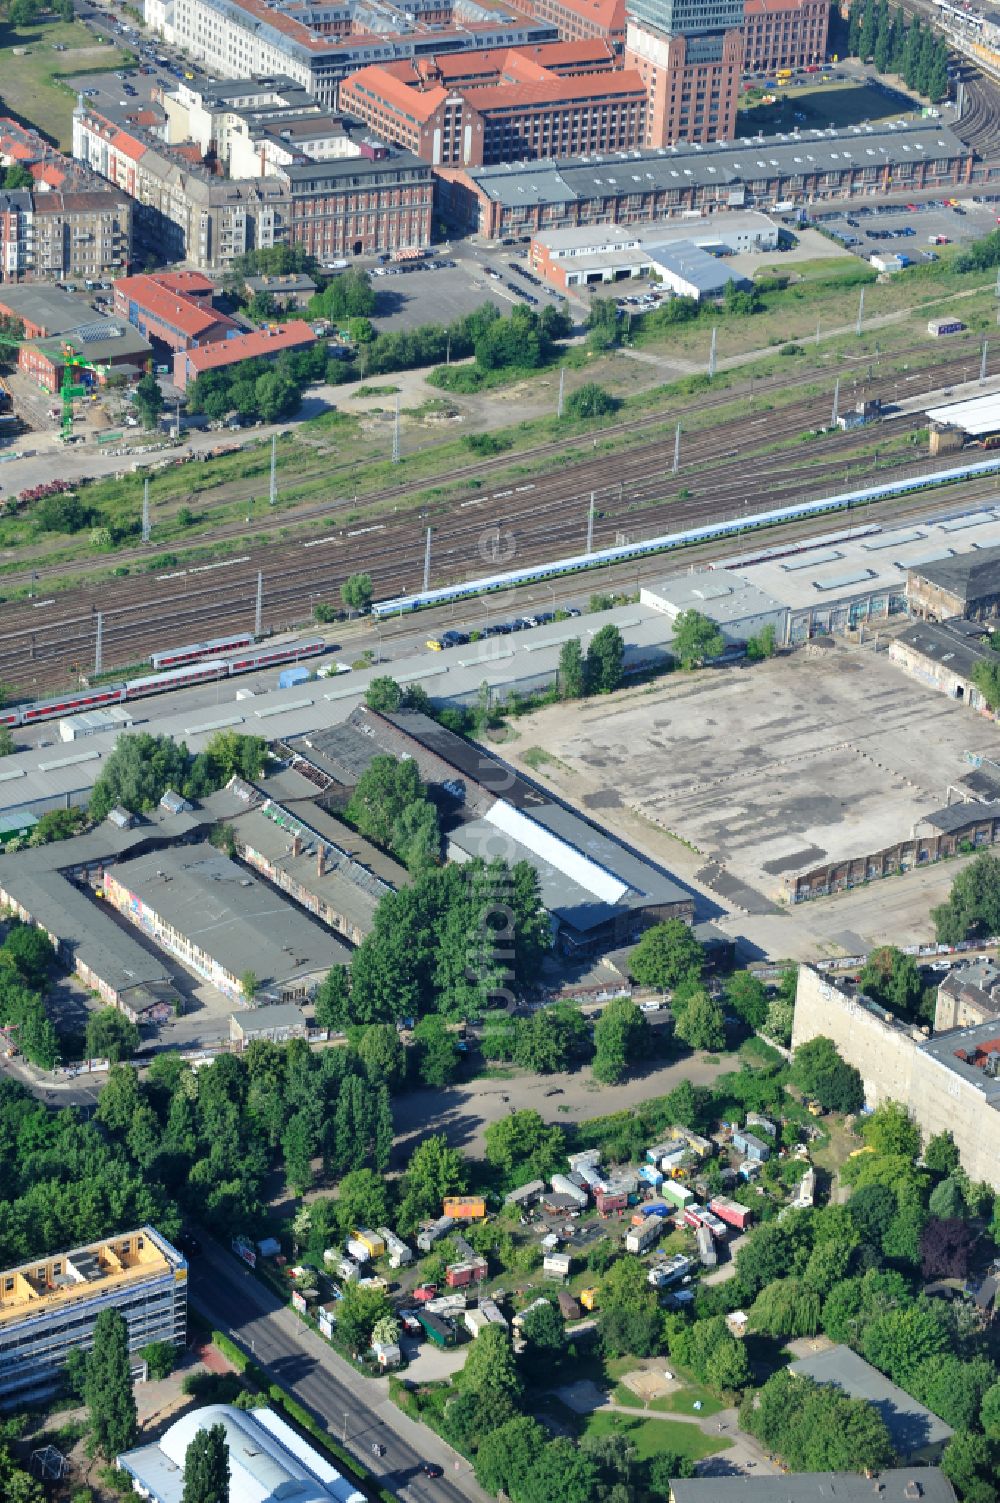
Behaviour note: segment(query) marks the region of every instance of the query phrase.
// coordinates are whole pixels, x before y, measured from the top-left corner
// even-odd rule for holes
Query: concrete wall
[[[820,1034],[831,1039],[844,1059],[858,1069],[864,1082],[866,1103],[873,1108],[886,1099],[910,1102],[916,1041],[910,1029],[893,1020],[888,1021],[878,1012],[839,991],[831,981],[810,967],[802,965],[799,970],[792,1039],[793,1050]]]
[[[960,1154],[963,1167],[973,1180],[983,1180],[1000,1192],[1000,1159],[997,1149],[1000,1114],[986,1098],[986,1077],[981,1085],[962,1076],[935,1053],[926,1051],[922,1035],[842,991],[811,967],[800,966],[793,1028],[792,1049],[821,1034],[833,1040],[843,1058],[859,1070],[864,1081],[866,1104],[873,1107],[890,1098],[904,1103],[925,1138],[950,1130]],[[954,1032],[956,1049],[962,1044],[962,1033]]]

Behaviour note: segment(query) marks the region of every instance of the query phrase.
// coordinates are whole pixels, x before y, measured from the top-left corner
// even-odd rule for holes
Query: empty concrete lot
[[[995,726],[901,673],[881,655],[839,644],[816,656],[802,652],[751,668],[676,674],[650,692],[631,695],[613,710],[593,704],[534,721],[529,734],[574,770],[563,785],[574,800],[615,824],[614,808],[623,806],[695,848],[702,866],[694,875],[723,898],[754,913],[766,912],[780,895],[783,875],[826,861],[875,850],[907,836],[916,820],[946,802],[948,785],[969,769],[965,750],[996,752]]]

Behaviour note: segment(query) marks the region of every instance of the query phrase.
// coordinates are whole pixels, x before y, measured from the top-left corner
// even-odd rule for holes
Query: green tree
[[[445,1020],[438,1015],[430,1014],[418,1021],[413,1033],[415,1067],[420,1080],[426,1086],[441,1087],[452,1083],[458,1074],[460,1057],[456,1049],[454,1035],[448,1031]]]
[[[229,1452],[224,1424],[218,1423],[198,1431],[188,1446],[185,1455],[182,1503],[222,1503],[229,1498],[230,1477]]]
[[[347,966],[333,966],[317,990],[314,999],[314,1017],[318,1027],[334,1030],[342,1030],[351,1022],[349,972]]]
[[[913,1016],[923,996],[923,982],[913,957],[905,955],[896,946],[884,946],[872,951],[859,976],[859,985],[864,992],[885,1008],[903,1016]]]
[[[621,1080],[632,1063],[646,1055],[649,1047],[649,1029],[641,1010],[630,998],[621,997],[610,1000],[595,1027],[594,1041],[595,1051],[592,1067],[594,1078],[604,1083],[613,1084]]]
[[[370,1348],[373,1330],[377,1324],[393,1314],[392,1307],[383,1290],[369,1286],[361,1286],[355,1281],[350,1281],[345,1284],[343,1296],[337,1303],[337,1334],[351,1353],[362,1354]]]
[[[862,1126],[862,1132],[866,1142],[879,1154],[915,1159],[920,1153],[921,1137],[919,1128],[910,1116],[906,1107],[900,1102],[889,1100],[880,1103],[872,1115],[866,1118]]]
[[[389,755],[380,755],[373,758],[359,780],[346,810],[347,818],[368,838],[386,848],[392,848],[395,826],[409,806],[427,800],[426,791],[414,759],[399,760]]]
[[[579,638],[569,638],[561,647],[559,656],[558,677],[560,694],[563,699],[582,698],[586,692],[586,666]]]
[[[671,650],[684,669],[691,669],[719,656],[725,650],[725,638],[715,623],[693,608],[678,614],[674,621]]]
[[[564,1133],[558,1126],[546,1124],[536,1110],[530,1109],[514,1112],[488,1125],[485,1134],[485,1154],[487,1162],[499,1170],[507,1181],[547,1178],[566,1156],[566,1141]]]
[[[946,1177],[932,1191],[927,1205],[932,1216],[942,1220],[963,1218],[966,1210],[964,1197],[959,1179],[953,1177]]]
[[[725,995],[729,1007],[755,1032],[763,1028],[767,1017],[768,1001],[766,988],[760,980],[747,971],[741,971],[733,974],[725,984]]]
[[[484,1328],[470,1347],[461,1373],[460,1384],[463,1389],[481,1392],[493,1399],[505,1396],[516,1404],[520,1397],[522,1387],[509,1337],[504,1327],[493,1324]]]
[[[517,1503],[551,1503],[557,1499],[562,1503],[591,1503],[600,1496],[600,1476],[597,1463],[568,1438],[559,1438],[548,1443],[543,1449],[531,1471],[525,1479]]]
[[[108,1007],[88,1016],[85,1032],[85,1052],[89,1059],[107,1059],[114,1064],[135,1054],[140,1042],[138,1027],[115,1008]]]
[[[143,1347],[140,1354],[146,1363],[149,1376],[154,1380],[164,1380],[173,1370],[177,1353],[172,1341],[153,1341]]]
[[[717,1051],[725,1047],[725,1028],[724,1015],[720,1003],[699,987],[679,1006],[675,998],[673,1006],[676,1018],[675,1030],[677,1037],[694,1049]]]
[[[436,807],[426,798],[422,798],[407,805],[395,819],[392,832],[392,850],[410,872],[415,872],[432,865],[440,859],[441,833]]]
[[[615,1262],[602,1277],[600,1284],[598,1326],[604,1350],[608,1356],[628,1355],[646,1358],[660,1349],[662,1338],[662,1322],[655,1292],[648,1283],[645,1269],[636,1259]]]
[[[369,609],[373,596],[373,587],[371,577],[368,573],[356,573],[349,576],[341,586],[340,592],[343,603],[348,609],[363,614]]]
[[[945,1176],[951,1175],[959,1168],[960,1162],[959,1153],[951,1132],[947,1130],[932,1136],[928,1141],[923,1156],[926,1167],[933,1172]]]
[[[820,1326],[821,1303],[819,1294],[808,1287],[805,1281],[797,1278],[786,1278],[772,1282],[763,1289],[749,1311],[752,1328],[774,1337],[799,1337],[816,1334]]]
[[[3,186],[6,191],[14,191],[22,189],[32,189],[34,185],[34,179],[29,169],[22,162],[15,162],[3,173]]]
[[[941,1468],[955,1487],[965,1503],[996,1503],[998,1496],[996,1480],[1000,1472],[1000,1448],[983,1435],[967,1431],[959,1431],[950,1440],[941,1459]]]
[[[544,1364],[556,1364],[563,1354],[566,1346],[565,1322],[557,1309],[550,1301],[533,1307],[525,1317],[521,1331],[528,1343],[531,1359],[538,1368]]]
[[[931,911],[939,942],[948,944],[959,943],[973,934],[991,935],[1000,933],[1000,859],[983,852],[955,878],[948,900]]]
[[[475,1471],[477,1480],[487,1493],[494,1496],[503,1490],[509,1498],[520,1500],[523,1488],[546,1443],[546,1431],[532,1418],[522,1415],[511,1419],[496,1429],[482,1436],[475,1455]]]
[[[432,1135],[417,1146],[411,1154],[402,1182],[403,1196],[398,1220],[405,1236],[423,1218],[441,1216],[443,1199],[447,1196],[463,1192],[466,1182],[466,1165],[460,1152],[448,1146],[446,1139],[441,1135]]]
[[[92,1347],[86,1363],[85,1397],[93,1441],[97,1450],[109,1461],[133,1444],[137,1428],[135,1401],[131,1381],[127,1326],[120,1312],[106,1309],[99,1314],[94,1326]]]
[[[339,1184],[335,1206],[335,1212],[340,1232],[346,1237],[359,1227],[374,1228],[387,1223],[388,1209],[386,1184],[382,1176],[369,1168],[362,1168],[348,1172]]]
[[[165,736],[155,736],[140,732],[122,735],[104,761],[102,770],[94,785],[89,807],[90,818],[99,822],[116,806],[121,805],[135,814],[154,809],[168,788],[180,789],[184,784],[188,758],[187,748]]]
[[[43,930],[32,925],[14,921],[10,926],[5,940],[0,950],[0,963],[11,968],[26,985],[37,988],[44,987],[56,958],[52,942]]]
[[[259,989],[259,980],[255,972],[247,969],[240,977],[240,986],[243,998],[247,1003],[252,1005]]]
[[[155,376],[148,372],[137,383],[134,392],[134,399],[145,428],[151,430],[157,427],[164,404],[163,396]]]
[[[593,418],[609,414],[615,411],[618,405],[616,398],[605,389],[595,382],[587,382],[569,394],[564,403],[564,417],[573,420]]]
[[[371,680],[365,692],[365,702],[368,708],[381,712],[394,712],[400,708],[402,702],[403,694],[399,685],[391,676],[382,676]]]
[[[629,958],[629,971],[638,984],[666,991],[685,983],[698,982],[704,966],[704,952],[691,927],[678,919],[671,919],[646,930]]]
[[[371,1026],[361,1031],[356,1044],[357,1052],[365,1067],[369,1079],[376,1083],[383,1082],[392,1090],[402,1083],[406,1068],[406,1054],[397,1029],[389,1024]]]
[[[620,686],[623,675],[624,642],[620,630],[614,625],[609,623],[600,629],[591,640],[586,659],[586,682],[588,693],[612,693]]]
[[[795,1052],[791,1074],[791,1079],[805,1095],[816,1098],[824,1109],[845,1113],[858,1111],[864,1100],[863,1084],[859,1072],[843,1060],[832,1041],[821,1035],[801,1045]]]

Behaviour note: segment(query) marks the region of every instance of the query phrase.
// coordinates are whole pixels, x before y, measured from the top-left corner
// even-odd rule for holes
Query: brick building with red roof
[[[437,167],[464,167],[630,149],[642,143],[645,134],[646,92],[637,72],[612,70],[613,54],[604,39],[578,41],[457,57],[441,56],[370,66],[355,74],[341,86],[341,105],[384,136]]]
[[[124,317],[148,339],[157,341],[176,353],[229,338],[240,329],[234,321],[213,309],[211,301],[214,285],[206,276],[194,271],[181,271],[170,273],[143,274],[119,279],[114,288],[114,310]]]
[[[175,354],[173,365],[175,385],[183,391],[190,382],[206,371],[221,369],[248,359],[276,358],[284,352],[308,348],[316,342],[316,337],[309,325],[303,320],[290,320],[284,324],[271,326],[191,349],[179,351]]]

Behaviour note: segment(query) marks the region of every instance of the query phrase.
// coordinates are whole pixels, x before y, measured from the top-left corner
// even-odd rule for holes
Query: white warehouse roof
[[[364,1495],[269,1408],[244,1411],[219,1403],[187,1412],[166,1430],[159,1442],[119,1455],[117,1464],[131,1476],[153,1503],[181,1503],[184,1484],[184,1464],[188,1446],[199,1432],[219,1423],[224,1427],[229,1450],[230,1482],[228,1503],[301,1503],[365,1503]]]
[[[957,427],[974,437],[1000,432],[1000,392],[944,405],[926,409],[926,416],[936,422]]]

